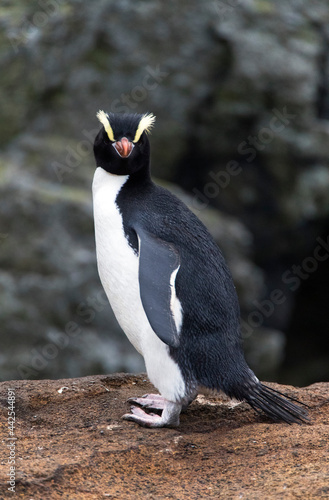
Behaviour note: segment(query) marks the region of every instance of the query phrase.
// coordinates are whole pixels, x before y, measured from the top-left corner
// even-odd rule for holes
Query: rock
[[[257,367],[257,374],[258,378],[262,378],[264,376],[268,376],[272,380],[276,380],[279,374],[281,365],[284,357],[286,340],[284,334],[280,331],[267,328],[259,328],[252,333],[252,338],[248,337],[243,339],[244,343],[245,356],[252,367]]]
[[[129,408],[127,398],[133,395],[141,395],[154,389],[143,376],[120,375],[96,376],[75,379],[32,381],[13,381],[0,383],[2,421],[1,432],[1,497],[7,498],[10,450],[8,446],[7,406],[8,389],[13,389],[15,396],[15,447],[11,447],[15,457],[15,492],[18,497],[55,500],[61,498],[76,500],[110,498],[215,498],[286,499],[303,498],[316,499],[328,497],[327,471],[329,407],[329,383],[320,383],[301,389],[271,384],[275,388],[301,400],[310,406],[311,425],[290,425],[271,422],[266,416],[256,414],[246,403],[235,404],[221,397],[214,398],[198,397],[181,417],[180,427],[173,429],[146,429],[122,420],[122,416]]]

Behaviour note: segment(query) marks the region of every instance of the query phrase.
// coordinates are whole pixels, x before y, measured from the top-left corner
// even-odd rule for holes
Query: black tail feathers
[[[267,414],[271,418],[276,421],[283,421],[290,424],[295,423],[308,423],[309,419],[307,410],[299,405],[308,406],[299,401],[267,386],[259,382],[248,387],[248,393],[244,395],[244,399],[257,411],[261,410]],[[298,406],[291,401],[293,401],[299,404]]]

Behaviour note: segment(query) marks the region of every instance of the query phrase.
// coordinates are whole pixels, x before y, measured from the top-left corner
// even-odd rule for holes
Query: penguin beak
[[[124,136],[121,140],[113,143],[113,146],[118,154],[123,158],[127,158],[131,153],[135,145],[131,142],[125,137]]]

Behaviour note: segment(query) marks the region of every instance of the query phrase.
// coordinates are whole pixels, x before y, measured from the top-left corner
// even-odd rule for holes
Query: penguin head
[[[124,114],[106,113],[100,110],[97,114],[97,117],[103,126],[95,139],[94,146],[94,152],[96,164],[112,174],[121,175],[127,175],[135,173],[143,167],[147,169],[149,165],[150,149],[149,141],[147,135],[153,125],[156,117],[151,113],[141,114]]]

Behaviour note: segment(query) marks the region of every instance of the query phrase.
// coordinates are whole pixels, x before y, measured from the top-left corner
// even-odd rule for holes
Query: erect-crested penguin
[[[150,394],[129,400],[135,404],[124,418],[148,427],[178,426],[180,411],[195,398],[201,386],[224,392],[230,397],[247,401],[255,410],[262,410],[273,419],[290,423],[307,421],[307,412],[260,382],[245,361],[240,338],[240,316],[238,300],[232,278],[221,252],[206,228],[188,208],[170,192],[154,184],[150,176],[150,147],[147,135],[155,120],[153,114],[116,114],[99,111],[96,116],[103,125],[95,140],[94,151],[97,166],[93,182],[93,195],[97,261],[101,281],[117,319],[128,338],[144,358],[149,379],[161,395]],[[161,413],[150,413],[148,409],[159,409]]]

